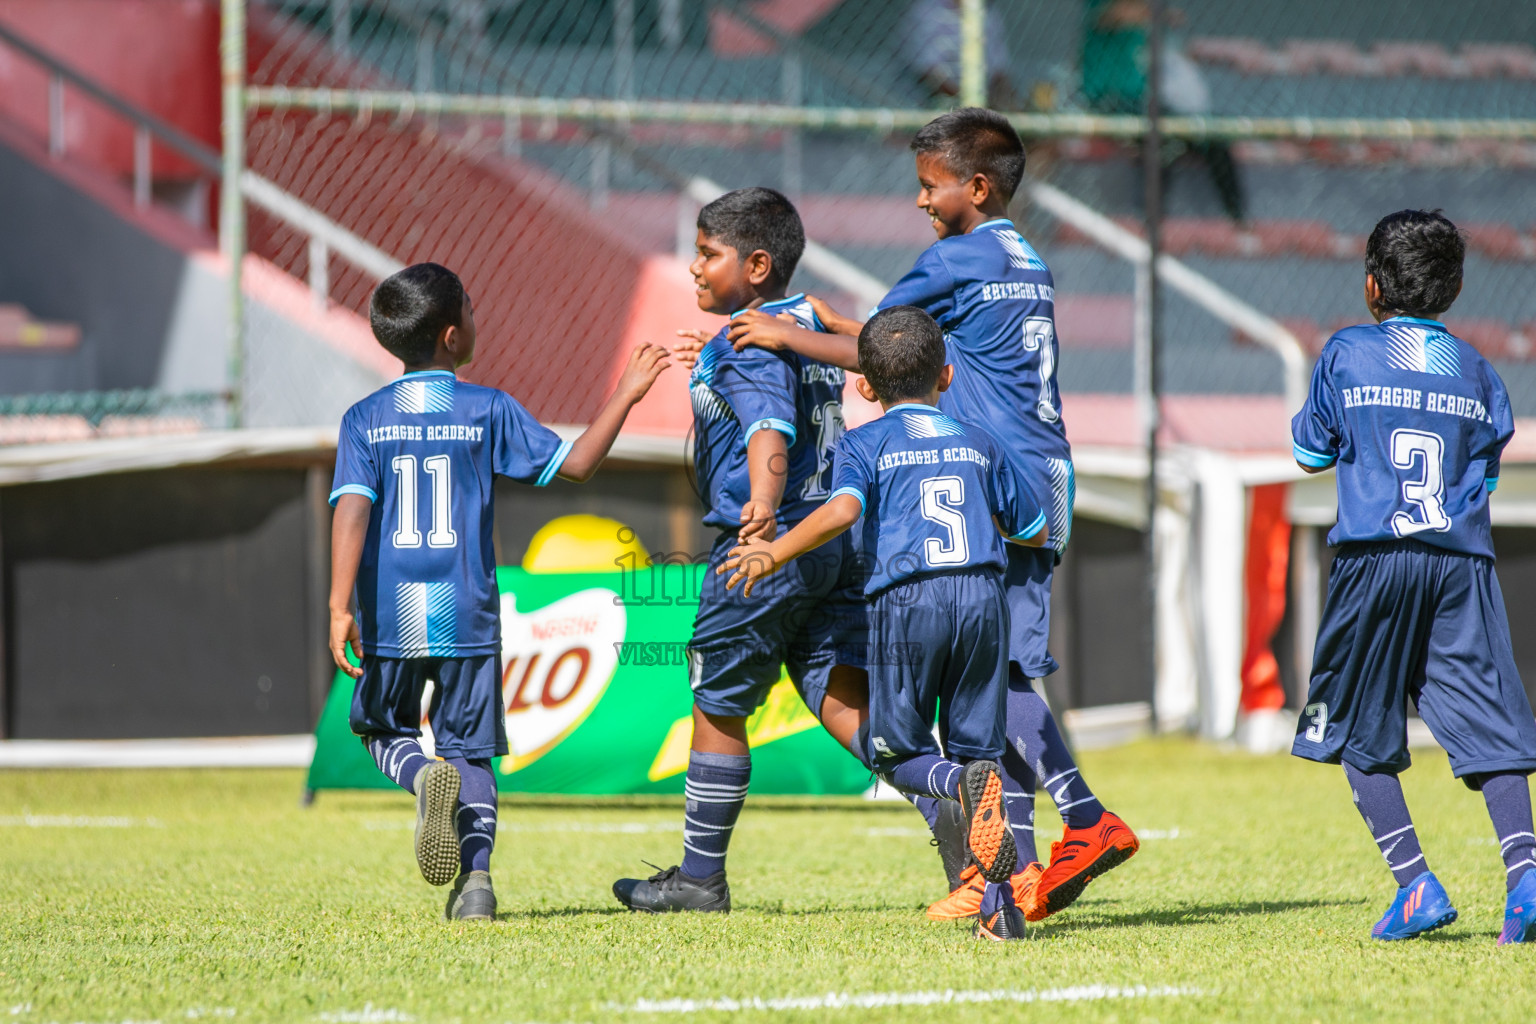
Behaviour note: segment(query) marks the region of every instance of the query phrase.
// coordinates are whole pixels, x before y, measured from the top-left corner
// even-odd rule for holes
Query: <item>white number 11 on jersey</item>
[[[428,547],[443,548],[456,546],[457,538],[451,524],[451,458],[445,454],[426,457],[423,464],[431,480],[433,504],[432,527],[426,538]],[[393,544],[398,548],[416,548],[421,546],[422,538],[417,521],[417,461],[414,455],[401,455],[394,458],[391,462],[398,481],[397,506],[399,515],[397,529],[393,536]]]

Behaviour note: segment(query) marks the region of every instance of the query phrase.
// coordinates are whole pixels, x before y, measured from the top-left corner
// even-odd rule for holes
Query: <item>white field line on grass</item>
[[[99,817],[55,815],[37,815],[25,813],[17,816],[0,816],[0,827],[63,828],[163,828],[165,824],[154,818],[139,819],[128,817],[111,816]]]
[[[635,834],[665,832],[681,832],[683,828],[682,822],[642,823],[629,822],[613,823],[559,823],[525,824],[503,820],[497,823],[497,833],[511,832],[532,833],[602,833]],[[364,822],[364,828],[370,831],[393,831],[414,830],[415,819],[402,820],[369,820]]]
[[[330,1024],[405,1024],[416,1019],[412,1014],[392,1008],[376,1008],[370,1003],[365,1003],[364,1009],[356,1011],[335,1011],[318,1014],[315,1019]]]
[[[638,1000],[632,1004],[608,1004],[606,1008],[613,1012],[686,1014],[701,1012],[790,1011],[1003,1002],[1026,1003],[1076,1002],[1204,995],[1203,990],[1180,986],[1122,986],[1088,985],[1044,990],[951,990],[850,994],[840,993],[812,996],[771,998]]]

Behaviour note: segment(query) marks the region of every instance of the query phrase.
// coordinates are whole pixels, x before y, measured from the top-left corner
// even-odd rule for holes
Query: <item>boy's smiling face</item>
[[[726,315],[747,307],[759,294],[759,289],[765,284],[772,263],[765,251],[757,250],[743,260],[735,248],[707,235],[700,228],[696,236],[696,255],[689,268],[694,279],[698,307],[705,312]]]
[[[983,175],[962,179],[953,172],[939,153],[919,152],[915,156],[919,190],[915,204],[928,215],[939,239],[962,235],[987,219],[978,208],[988,198],[990,190]]]

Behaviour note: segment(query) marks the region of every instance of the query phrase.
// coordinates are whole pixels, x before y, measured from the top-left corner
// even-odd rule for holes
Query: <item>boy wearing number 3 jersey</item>
[[[1328,539],[1337,548],[1315,651],[1311,683],[1292,752],[1301,757],[1343,765],[1356,803],[1400,888],[1371,934],[1381,940],[1407,939],[1453,922],[1458,912],[1428,866],[1405,803],[1397,774],[1409,765],[1405,724],[1410,700],[1448,754],[1454,775],[1484,795],[1506,865],[1507,904],[1500,944],[1536,940],[1536,849],[1527,776],[1536,766],[1536,721],[1514,663],[1505,608],[1495,571],[1488,498],[1498,484],[1501,452],[1514,432],[1509,400],[1500,376],[1478,352],[1435,318],[1449,308],[1461,290],[1465,246],[1454,225],[1438,212],[1403,210],[1380,220],[1366,244],[1365,301],[1376,322],[1339,331],[1325,346],[1314,370],[1309,396],[1292,425],[1296,461],[1310,473],[1337,466],[1338,520]]]
[[[665,349],[645,344],[634,350],[611,399],[590,427],[574,442],[563,441],[504,392],[459,381],[454,370],[472,360],[476,338],[473,309],[458,276],[430,262],[409,267],[380,283],[371,300],[370,323],[378,342],[405,365],[405,375],[349,408],[342,421],[331,502],[336,508],[333,524],[330,646],[337,665],[356,679],[350,723],[387,777],[417,796],[416,857],[423,876],[434,886],[456,881],[445,909],[448,919],[489,920],[496,905],[488,868],[495,835],[497,793],[489,759],[507,753],[500,660],[501,634],[492,545],[494,475],[542,487],[556,477],[583,482],[597,470],[628,413],[667,365]],[[419,743],[423,687],[434,682],[430,718],[438,761],[426,757]],[[361,663],[356,668],[346,658],[348,645]]]

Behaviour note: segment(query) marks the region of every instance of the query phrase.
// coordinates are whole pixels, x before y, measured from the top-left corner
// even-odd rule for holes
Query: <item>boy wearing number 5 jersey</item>
[[[1006,116],[980,108],[963,108],[936,117],[912,139],[918,182],[917,206],[929,218],[938,237],[876,308],[911,305],[927,311],[943,331],[954,383],[939,398],[939,408],[949,416],[991,431],[1048,515],[1051,543],[1039,551],[1009,546],[1004,581],[1010,611],[1007,751],[1001,764],[1020,857],[1013,883],[1017,901],[1032,922],[1064,909],[1077,899],[1088,883],[1135,854],[1139,843],[1128,825],[1102,805],[1084,779],[1036,684],[1059,667],[1048,649],[1052,576],[1070,537],[1076,483],[1056,379],[1058,351],[1054,317],[1054,279],[1048,267],[1007,218],[1008,206],[1023,179],[1026,151]],[[861,370],[854,341],[861,325],[812,300],[829,333],[812,333],[752,310],[732,320],[732,344],[782,347],[856,371]],[[1048,792],[1065,822],[1062,839],[1052,845],[1049,865],[1038,864],[1033,826],[1036,785]],[[973,871],[952,879],[951,893],[928,909],[934,920],[975,917],[983,890]],[[943,805],[917,799],[945,851],[951,822]]]
[[[417,796],[416,855],[422,874],[434,886],[456,881],[445,909],[448,919],[489,920],[495,915],[495,898],[488,869],[495,834],[497,797],[490,759],[507,753],[500,660],[501,636],[492,544],[494,475],[542,487],[556,477],[583,482],[597,470],[630,410],[668,364],[665,349],[645,344],[634,350],[612,397],[592,425],[574,442],[563,441],[504,392],[459,381],[454,372],[473,358],[476,338],[473,308],[457,275],[430,262],[409,267],[380,283],[370,302],[370,326],[381,345],[404,363],[405,375],[349,408],[342,421],[331,502],[336,508],[333,522],[330,645],[337,666],[358,680],[351,705],[350,723],[387,777]],[[434,682],[430,717],[438,761],[426,757],[419,743],[423,687]],[[345,656],[348,645],[361,663],[355,668]]]
[[[1292,751],[1300,757],[1343,765],[1356,803],[1400,888],[1372,935],[1382,940],[1407,939],[1453,922],[1458,912],[1428,866],[1405,803],[1397,774],[1409,765],[1405,723],[1410,700],[1449,756],[1454,775],[1484,795],[1506,865],[1507,904],[1500,944],[1536,940],[1536,849],[1527,776],[1536,766],[1536,721],[1513,660],[1507,617],[1494,567],[1488,498],[1498,484],[1501,453],[1514,431],[1506,388],[1488,361],[1434,318],[1449,308],[1461,289],[1464,243],[1453,224],[1437,212],[1405,210],[1381,219],[1366,244],[1365,300],[1376,323],[1342,329],[1323,347],[1305,405],[1292,422],[1295,458],[1310,473],[1337,466],[1338,521],[1328,540],[1337,548],[1315,651],[1311,684]]]
[[[1006,746],[1009,609],[1003,583],[1007,562],[1004,539],[1038,548],[1048,541],[1047,517],[1009,465],[1005,454],[991,433],[944,415],[935,405],[952,378],[939,325],[919,308],[901,305],[875,314],[859,334],[860,393],[882,405],[885,415],[846,434],[838,445],[831,497],[785,536],[768,544],[759,538],[736,548],[721,571],[736,569],[729,585],[745,578],[747,596],[769,584],[780,567],[838,538],[863,517],[864,547],[873,564],[866,587],[870,610],[869,716],[864,756],[882,778],[903,792],[962,804],[972,866],[992,887],[984,887],[978,935],[999,939],[1020,937],[1024,924],[1008,883],[1018,860],[997,764]]]

